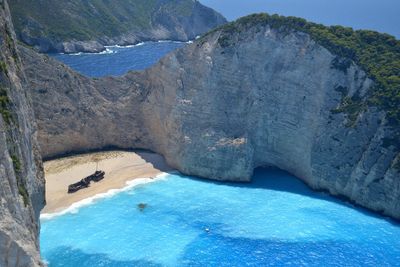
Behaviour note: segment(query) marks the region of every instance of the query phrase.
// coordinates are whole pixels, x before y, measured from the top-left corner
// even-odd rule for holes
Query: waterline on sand
[[[307,265],[318,266],[397,266],[400,259],[399,240],[400,228],[380,217],[350,206],[334,198],[312,191],[296,178],[286,173],[276,170],[258,170],[249,184],[224,183],[202,180],[179,174],[168,174],[167,178],[154,183],[144,185],[102,200],[79,210],[79,214],[67,214],[41,223],[41,249],[43,258],[48,261],[50,267],[65,266],[91,267],[96,266],[256,266],[274,265],[301,266]]]
[[[95,195],[76,202],[61,211],[52,213],[44,213],[40,215],[40,220],[44,221],[53,219],[53,218],[67,214],[74,214],[78,213],[80,208],[94,204],[103,199],[112,197],[120,193],[128,191],[138,186],[154,182],[161,180],[166,179],[168,173],[162,173],[153,178],[138,178],[126,182],[126,186],[122,188],[118,189],[111,189],[104,193],[100,193]]]

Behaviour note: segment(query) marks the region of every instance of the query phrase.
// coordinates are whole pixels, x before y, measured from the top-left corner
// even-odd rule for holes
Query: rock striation
[[[36,1],[12,0],[10,6],[18,38],[23,42],[36,48],[41,52],[60,52],[65,53],[88,52],[101,52],[108,45],[129,45],[144,41],[169,40],[188,41],[222,24],[226,23],[226,19],[221,15],[213,10],[202,5],[196,0],[114,0],[112,6],[105,1],[96,1],[76,0],[65,2],[54,0]]]
[[[0,0],[0,7],[0,89],[0,266],[43,266],[40,260],[38,234],[39,236],[39,213],[45,203],[44,194],[44,180],[40,153],[36,139],[36,126],[29,98],[26,97],[27,90],[23,86],[25,77],[18,52],[15,46],[15,36],[6,0]]]
[[[306,33],[296,30],[283,31],[268,24],[255,24],[227,33],[225,28],[217,29],[188,46],[168,55],[152,68],[142,72],[130,72],[124,76],[90,79],[82,76],[47,56],[35,54],[31,49],[21,48],[39,129],[39,140],[44,158],[53,157],[67,153],[110,147],[150,149],[163,155],[169,164],[186,174],[226,181],[250,181],[254,168],[274,166],[294,174],[316,190],[324,190],[333,195],[344,197],[359,205],[400,220],[400,192],[399,153],[396,147],[382,144],[387,138],[393,136],[393,128],[388,125],[386,112],[372,105],[367,106],[354,116],[343,112],[336,112],[346,97],[367,98],[374,85],[364,70],[353,62],[343,65],[337,63],[349,61],[332,53]]]

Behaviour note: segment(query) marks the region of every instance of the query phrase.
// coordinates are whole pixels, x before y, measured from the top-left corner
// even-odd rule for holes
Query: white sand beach
[[[46,198],[47,204],[41,213],[52,213],[59,212],[77,202],[96,195],[100,193],[104,193],[111,189],[120,189],[126,186],[126,182],[139,178],[151,178],[168,171],[172,170],[166,163],[163,157],[157,154],[149,152],[136,152],[111,151],[107,152],[100,152],[74,156],[44,162],[46,185]],[[93,173],[96,169],[97,163],[99,170],[105,171],[105,178],[97,183],[92,182],[89,187],[72,194],[68,194],[68,185],[72,184]]]

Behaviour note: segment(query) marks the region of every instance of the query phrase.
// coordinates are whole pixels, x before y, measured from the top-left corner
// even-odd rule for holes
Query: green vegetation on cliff
[[[10,124],[11,120],[12,122],[12,117],[11,113],[9,109],[10,101],[7,94],[6,90],[4,88],[0,88],[0,113],[2,116],[2,117],[6,124]]]
[[[10,2],[10,6],[12,13],[15,28],[18,34],[25,29],[29,30],[31,36],[37,38],[47,36],[58,41],[75,39],[80,40],[88,40],[106,35],[109,36],[114,36],[125,32],[132,27],[138,27],[149,28],[151,23],[150,19],[156,5],[157,0],[140,1],[132,0],[117,0],[112,4],[108,1],[97,0],[91,1],[58,1],[54,0],[36,1],[15,0]]]
[[[19,194],[22,196],[25,206],[29,205],[29,194],[27,190],[23,180],[21,176],[22,170],[22,164],[20,160],[17,155],[13,152],[15,143],[13,143],[11,149],[10,154],[12,161],[17,180]],[[13,123],[12,114],[10,108],[11,102],[7,94],[6,89],[0,87],[0,113],[4,121],[8,127],[14,127]]]
[[[285,33],[290,33],[294,31],[298,31],[307,33],[318,43],[326,48],[334,54],[338,56],[337,62],[332,66],[345,71],[351,65],[351,60],[364,69],[367,74],[375,83],[374,89],[369,92],[368,100],[364,101],[355,96],[351,98],[346,97],[340,110],[342,112],[348,112],[353,119],[359,110],[365,105],[374,105],[386,110],[391,125],[400,125],[400,41],[389,35],[367,30],[354,30],[350,28],[339,26],[326,26],[309,22],[303,19],[294,17],[285,17],[277,15],[259,14],[255,14],[240,19],[234,22],[225,25],[216,30],[223,30],[218,42],[223,48],[232,45],[230,36],[235,32],[245,31],[250,28],[259,25],[268,25],[273,28]]]
[[[22,165],[20,160],[19,159],[15,154],[11,154],[11,157],[14,169],[17,179],[18,191],[21,196],[22,196],[25,207],[26,206],[29,204],[29,194],[23,181],[21,178]]]
[[[4,61],[0,61],[0,71],[6,74],[7,72],[7,67],[5,62]]]
[[[200,5],[197,1],[187,0],[112,0],[90,0],[92,1],[80,0],[62,1],[54,0],[28,1],[24,0],[14,0],[9,2],[17,35],[23,32],[33,38],[41,38],[46,37],[56,42],[72,40],[92,40],[104,37],[115,37],[131,31],[136,31],[140,33],[152,29],[157,20],[164,20],[166,15],[173,19],[166,23],[166,27],[171,26],[172,20],[176,22],[183,18],[187,18],[191,16],[195,6]]]

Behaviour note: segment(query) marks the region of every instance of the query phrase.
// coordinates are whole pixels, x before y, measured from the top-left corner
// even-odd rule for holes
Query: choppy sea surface
[[[296,178],[284,172],[276,170],[257,170],[253,182],[249,184],[225,184],[202,180],[176,174],[169,174],[154,182],[139,185],[118,193],[112,193],[85,206],[70,209],[68,213],[58,216],[48,216],[41,221],[41,252],[50,267],[61,266],[79,266],[83,267],[108,266],[292,266],[400,266],[400,226],[388,220],[321,193],[316,193],[312,191]]]
[[[117,76],[122,75],[131,70],[142,70],[152,66],[159,61],[160,58],[178,48],[183,47],[186,43],[174,41],[161,41],[157,42],[150,42],[140,43],[136,45],[128,46],[109,46],[104,52],[98,53],[57,54],[49,54],[58,60],[68,65],[73,69],[86,76],[92,77],[113,76]]]

